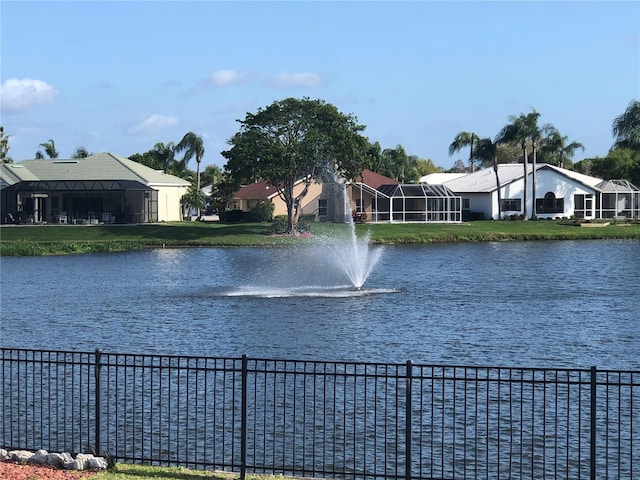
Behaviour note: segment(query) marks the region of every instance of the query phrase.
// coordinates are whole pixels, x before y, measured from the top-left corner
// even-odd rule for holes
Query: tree
[[[633,150],[640,150],[640,101],[636,100],[632,100],[624,113],[614,119],[612,126],[612,130],[615,141],[612,149],[623,148],[629,148]]]
[[[181,202],[183,206],[183,211],[187,213],[192,210],[196,211],[199,218],[201,210],[204,206],[206,201],[204,193],[194,185],[191,185],[185,194],[181,197]]]
[[[166,146],[163,142],[157,142],[154,146],[151,152],[154,159],[154,163],[160,167],[165,174],[169,173],[169,172],[176,162],[175,157],[176,146],[173,142],[169,142]]]
[[[417,172],[420,177],[431,174],[432,173],[443,172],[443,168],[436,166],[432,159],[427,159],[417,158],[415,162]]]
[[[382,170],[377,172],[394,179],[402,183],[408,183],[417,181],[418,177],[417,169],[415,165],[416,157],[409,157],[402,145],[397,145],[395,149],[384,149],[382,152]]]
[[[3,163],[13,163],[13,159],[7,155],[10,149],[8,142],[9,136],[5,134],[4,127],[0,126],[0,161]]]
[[[462,148],[469,147],[470,149],[469,161],[470,171],[473,172],[475,171],[474,160],[475,159],[474,152],[474,147],[479,137],[475,133],[463,131],[458,133],[449,147],[449,157],[460,151]]]
[[[35,155],[35,159],[44,159],[46,154],[48,158],[53,159],[58,158],[59,154],[55,147],[55,143],[53,139],[51,139],[46,142],[39,145],[44,148],[44,154],[42,151],[38,150]]]
[[[184,151],[184,156],[181,162],[185,167],[191,159],[195,158],[197,164],[196,175],[196,186],[199,191],[200,189],[200,164],[204,155],[205,150],[202,138],[193,132],[187,132],[175,148],[175,152],[178,153]]]
[[[584,146],[578,142],[573,142],[569,143],[567,136],[562,136],[558,130],[552,126],[547,126],[543,129],[544,135],[540,143],[540,153],[545,163],[559,166],[561,168],[565,168],[565,162],[570,162],[577,149],[582,149],[584,152]]]
[[[466,168],[464,163],[461,159],[457,159],[454,163],[452,167],[448,170],[447,169],[447,173],[465,173],[467,172],[467,168]]]
[[[504,126],[495,139],[495,143],[500,144],[520,144],[523,153],[524,183],[523,218],[527,220],[528,173],[527,141],[532,145],[532,157],[533,161],[532,184],[533,206],[532,218],[535,217],[535,179],[536,159],[538,143],[541,136],[541,131],[537,124],[540,114],[534,110],[528,114],[522,114],[517,117],[512,115],[507,118],[511,123]]]
[[[201,181],[203,185],[214,185],[220,182],[222,178],[222,172],[220,168],[216,165],[208,165],[201,174]]]
[[[307,193],[312,182],[327,175],[339,175],[348,180],[354,179],[368,164],[367,153],[371,146],[367,138],[359,134],[365,127],[357,124],[356,117],[339,112],[336,107],[320,99],[314,100],[305,97],[301,99],[289,98],[275,102],[254,114],[248,112],[244,120],[239,120],[240,130],[228,142],[232,148],[221,153],[227,160],[224,171],[236,185],[261,179],[274,187],[287,206],[288,234],[295,234],[302,200]],[[298,181],[303,181],[303,189],[298,193],[294,193],[294,187]]]
[[[595,157],[585,159],[575,164],[575,171],[607,180],[616,179],[624,179],[628,180],[635,185],[640,185],[640,151],[627,148],[616,148],[608,153],[607,157]]]
[[[84,146],[78,146],[74,151],[72,155],[72,159],[86,158],[91,155],[88,151]]]
[[[502,210],[501,186],[499,178],[498,159],[498,144],[493,141],[489,138],[478,139],[476,150],[474,153],[476,159],[478,159],[483,167],[487,166],[491,164],[493,167],[496,181],[498,208],[498,219],[502,219]]]

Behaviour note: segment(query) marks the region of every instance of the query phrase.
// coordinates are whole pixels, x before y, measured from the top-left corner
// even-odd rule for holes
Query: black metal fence
[[[615,371],[591,369],[549,369],[389,364],[116,354],[111,353],[47,351],[2,348],[0,447],[56,451],[109,453],[119,461],[157,465],[176,465],[248,472],[361,479],[640,479],[640,371]]]

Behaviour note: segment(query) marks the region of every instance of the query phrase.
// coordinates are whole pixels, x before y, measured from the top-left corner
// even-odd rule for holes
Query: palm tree
[[[35,159],[44,159],[46,154],[49,158],[54,159],[58,158],[59,154],[55,147],[55,143],[53,139],[51,139],[46,142],[39,145],[45,149],[43,154],[42,151],[38,150],[35,155]]]
[[[181,197],[181,202],[183,206],[183,211],[188,212],[191,210],[195,209],[200,217],[200,213],[206,202],[206,199],[204,194],[200,189],[193,185],[187,190],[187,192]]]
[[[501,187],[498,170],[498,144],[493,141],[489,138],[478,139],[476,146],[476,149],[474,153],[474,157],[479,160],[482,167],[493,166],[496,181],[498,208],[498,219],[502,219],[501,200],[502,202],[501,193]]]
[[[200,165],[205,151],[202,138],[193,132],[188,132],[177,145],[175,148],[175,154],[184,150],[184,156],[181,162],[184,166],[194,157],[197,163],[196,178],[196,186],[199,191],[200,189]]]
[[[154,145],[152,151],[153,155],[157,164],[162,167],[163,173],[167,174],[169,169],[172,167],[175,162],[175,152],[176,148],[174,142],[169,142],[166,146],[163,142],[159,142]]]
[[[458,133],[449,147],[449,155],[451,156],[457,152],[459,152],[462,148],[469,147],[470,149],[469,161],[471,172],[474,172],[474,159],[476,158],[474,155],[474,147],[479,137],[475,133],[463,131]]]
[[[640,101],[634,99],[628,106],[625,112],[619,116],[615,118],[612,124],[612,131],[615,138],[615,142],[612,149],[621,148],[629,148],[633,150],[640,150]]]
[[[574,142],[568,143],[568,136],[562,136],[556,128],[550,125],[548,125],[543,128],[544,135],[540,145],[540,152],[545,162],[555,164],[561,168],[565,168],[565,160],[570,161],[578,148],[584,151],[584,146],[578,142]]]
[[[527,142],[530,142],[532,146],[532,159],[533,163],[532,180],[533,207],[532,218],[535,217],[535,180],[536,158],[538,145],[541,135],[541,131],[537,124],[540,114],[534,110],[528,114],[522,114],[517,117],[513,115],[508,117],[510,123],[503,127],[495,139],[495,143],[500,144],[520,144],[523,152],[524,180],[524,194],[523,217],[526,221],[527,217],[528,172]]]

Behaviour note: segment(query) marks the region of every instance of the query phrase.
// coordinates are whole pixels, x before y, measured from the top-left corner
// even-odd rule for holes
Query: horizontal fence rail
[[[549,369],[361,363],[262,359],[140,355],[93,352],[46,351],[2,348],[1,352],[0,385],[1,393],[0,448],[107,453],[119,461],[157,465],[179,465],[194,468],[213,468],[239,472],[244,479],[246,472],[354,479],[640,479],[640,372],[587,369]]]

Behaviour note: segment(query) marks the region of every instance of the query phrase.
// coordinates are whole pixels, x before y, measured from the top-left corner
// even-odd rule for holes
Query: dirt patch
[[[74,480],[94,477],[96,472],[57,469],[50,466],[27,464],[19,464],[8,462],[0,462],[0,479],[5,480]]]

